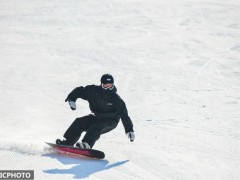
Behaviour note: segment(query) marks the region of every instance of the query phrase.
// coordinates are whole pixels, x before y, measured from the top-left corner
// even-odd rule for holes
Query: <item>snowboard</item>
[[[71,146],[59,145],[52,143],[45,142],[47,143],[45,144],[47,144],[53,148],[63,152],[69,153],[77,155],[87,156],[88,157],[98,159],[103,159],[105,156],[104,152],[98,150],[92,149],[83,149],[76,147]]]

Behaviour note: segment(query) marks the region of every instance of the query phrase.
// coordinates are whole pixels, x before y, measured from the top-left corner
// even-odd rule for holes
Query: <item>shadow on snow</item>
[[[77,164],[77,165],[72,167],[69,169],[62,169],[54,168],[56,169],[43,170],[44,173],[53,174],[71,174],[75,176],[73,178],[77,179],[86,178],[95,173],[98,172],[110,169],[116,167],[120,166],[128,162],[130,160],[121,161],[111,164],[109,164],[109,161],[105,160],[98,160],[87,158],[81,157],[81,158],[74,156],[68,155],[68,156],[60,154],[49,153],[42,156],[49,157],[55,159],[56,159],[62,163],[62,164],[67,165],[73,164]]]

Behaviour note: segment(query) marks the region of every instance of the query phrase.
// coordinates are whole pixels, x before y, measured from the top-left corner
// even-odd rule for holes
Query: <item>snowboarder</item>
[[[91,149],[94,145],[96,141],[100,138],[100,135],[108,132],[116,128],[120,120],[121,119],[126,133],[131,142],[134,141],[135,137],[133,129],[133,125],[128,113],[125,103],[116,92],[117,92],[117,88],[114,84],[114,80],[112,75],[108,74],[104,74],[101,78],[101,86],[89,85],[85,87],[81,86],[74,89],[67,97],[65,101],[69,103],[71,109],[76,111],[76,105],[75,103],[78,98],[89,101],[89,107],[93,114],[88,115],[83,117],[77,118],[75,120],[70,126],[65,133],[63,137],[66,138],[63,140],[57,139],[55,143],[61,145],[74,146],[75,143],[77,147],[82,148]],[[77,142],[84,131],[86,132],[85,136],[83,137],[82,142]]]

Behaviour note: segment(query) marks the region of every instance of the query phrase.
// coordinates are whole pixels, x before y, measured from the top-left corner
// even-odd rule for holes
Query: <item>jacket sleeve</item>
[[[88,91],[87,85],[86,87],[80,86],[81,87],[76,87],[75,89],[71,91],[69,95],[67,96],[66,101],[74,101],[74,102],[79,98],[83,98],[81,99],[87,100],[89,92]]]
[[[120,115],[121,119],[122,122],[126,133],[130,132],[134,132],[133,128],[133,124],[129,116],[128,117],[128,112],[125,104],[124,102],[124,106]]]

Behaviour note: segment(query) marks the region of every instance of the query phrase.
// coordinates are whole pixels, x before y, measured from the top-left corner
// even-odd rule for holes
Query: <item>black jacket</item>
[[[81,86],[74,89],[68,96],[66,100],[69,101],[74,101],[74,102],[79,98],[83,99],[88,101],[89,103],[90,110],[94,113],[96,117],[103,118],[107,118],[112,119],[117,121],[121,118],[126,133],[129,132],[133,131],[133,125],[128,113],[125,103],[116,92],[117,90],[115,86],[113,90],[109,91],[105,90],[100,86],[92,85],[90,85],[85,87]]]

